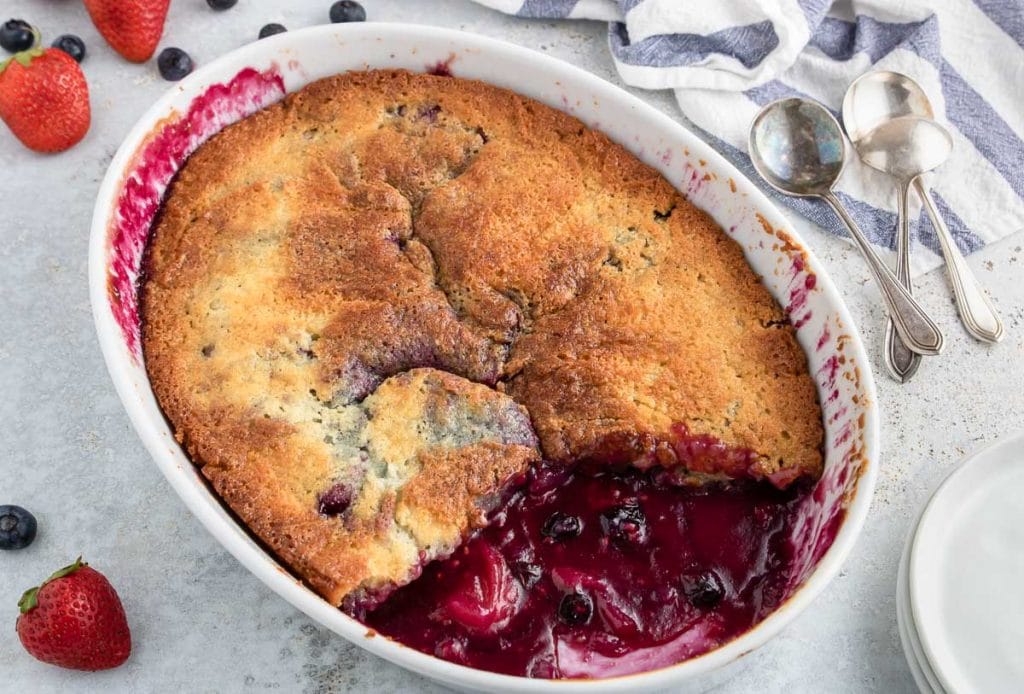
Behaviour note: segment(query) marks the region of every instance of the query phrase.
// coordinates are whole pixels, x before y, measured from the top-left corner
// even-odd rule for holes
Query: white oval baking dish
[[[714,150],[676,122],[626,92],[578,68],[536,52],[472,34],[421,26],[367,23],[323,26],[278,35],[240,48],[208,64],[173,87],[135,125],[113,159],[99,193],[92,223],[89,256],[90,295],[99,341],[114,384],[134,426],[153,459],[189,509],[239,561],[277,593],[318,622],[374,654],[433,679],[461,689],[495,692],[549,692],[702,691],[724,680],[747,653],[765,643],[805,608],[836,574],[864,524],[878,471],[878,405],[866,353],[841,297],[820,264],[774,205],[747,179]],[[656,169],[707,212],[744,248],[749,263],[791,316],[820,392],[826,427],[826,473],[805,503],[791,538],[800,557],[790,596],[777,610],[741,637],[697,658],[656,671],[604,680],[548,681],[504,676],[460,666],[420,653],[376,634],[324,601],[280,565],[229,514],[178,445],[151,392],[139,349],[135,286],[148,229],[166,186],[189,152],[218,130],[316,79],[346,70],[393,68],[441,72],[488,81],[568,112],[609,135]]]

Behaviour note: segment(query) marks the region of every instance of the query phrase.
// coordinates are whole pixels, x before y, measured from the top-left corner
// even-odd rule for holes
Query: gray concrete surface
[[[153,63],[137,67],[120,60],[100,39],[79,3],[38,0],[3,0],[0,19],[23,16],[41,28],[48,40],[68,31],[82,35],[90,53],[83,66],[92,88],[93,125],[85,141],[65,155],[42,157],[31,154],[0,128],[0,495],[0,503],[20,503],[37,513],[41,530],[35,545],[24,551],[0,555],[0,691],[384,691],[441,691],[420,678],[367,654],[311,622],[246,572],[189,514],[144,452],[113,390],[96,343],[87,295],[86,250],[93,200],[109,160],[131,125],[166,88]],[[919,296],[934,312],[949,339],[945,355],[927,362],[914,382],[900,387],[879,374],[880,398],[884,413],[882,474],[867,527],[841,574],[803,616],[753,658],[751,666],[720,692],[908,692],[914,689],[897,637],[894,596],[897,560],[911,515],[933,485],[966,453],[1024,425],[1024,236],[1018,234],[971,257],[971,265],[991,291],[1010,332],[1003,344],[988,349],[971,340],[960,327],[941,270],[918,279]],[[111,578],[124,600],[135,638],[135,653],[123,668],[99,674],[74,673],[43,665],[24,654],[15,637],[16,602],[22,591],[80,553]],[[516,20],[461,0],[365,0],[372,19],[437,24],[495,36],[557,56],[620,84],[606,51],[603,25]],[[252,39],[264,23],[277,20],[292,28],[325,22],[330,0],[242,0],[234,10],[213,14],[202,0],[174,0],[163,44],[183,46],[201,63]],[[848,245],[794,220],[823,260],[845,297],[870,348],[877,354],[882,336],[882,308],[862,261]],[[642,93],[651,104],[678,118],[669,93]]]

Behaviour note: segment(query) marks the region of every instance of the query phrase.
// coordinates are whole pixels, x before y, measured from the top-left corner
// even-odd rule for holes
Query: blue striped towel
[[[858,0],[839,2],[820,0],[476,0],[498,10],[526,17],[595,19],[609,22],[609,45],[620,75],[627,84],[646,89],[673,89],[683,114],[701,135],[757,183],[761,184],[746,153],[746,137],[752,118],[763,104],[788,96],[808,96],[825,103],[838,117],[846,87],[858,76],[871,69],[896,70],[916,79],[930,96],[937,114],[954,136],[954,156],[930,177],[935,199],[962,251],[968,253],[1024,229],[1024,0]],[[866,233],[880,248],[894,249],[896,196],[893,180],[862,165],[849,165],[837,190]],[[913,269],[916,274],[940,265],[939,245],[927,215],[920,215],[920,202],[912,194]],[[845,230],[823,203],[770,194],[832,233],[845,236]]]

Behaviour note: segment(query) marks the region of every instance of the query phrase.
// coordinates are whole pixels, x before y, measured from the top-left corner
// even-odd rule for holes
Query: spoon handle
[[[887,322],[884,343],[884,360],[891,376],[900,383],[905,383],[915,374],[922,360],[921,356],[911,351],[903,342],[896,331],[894,322],[891,317]],[[911,294],[912,290],[910,278],[910,240],[909,217],[909,181],[900,181],[897,187],[898,197],[898,215],[896,276],[901,285]]]
[[[919,176],[914,183],[935,229],[945,259],[948,274],[962,321],[969,333],[979,340],[992,343],[998,342],[1005,336],[1004,326],[998,314],[988,298],[978,284],[965,259],[958,249],[927,188]]]
[[[908,291],[899,282],[896,277],[876,255],[867,239],[832,191],[827,191],[820,196],[829,203],[850,231],[878,285],[896,329],[909,349],[916,353],[924,355],[935,355],[941,352],[944,340],[941,331]]]

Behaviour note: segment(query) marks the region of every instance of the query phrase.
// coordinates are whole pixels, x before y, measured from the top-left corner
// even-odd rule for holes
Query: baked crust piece
[[[424,563],[450,553],[498,501],[505,486],[541,457],[567,461],[594,456],[612,441],[656,453],[646,461],[678,467],[690,478],[767,477],[780,485],[821,474],[822,417],[806,360],[782,311],[744,260],[741,249],[654,170],[573,117],[511,92],[479,82],[396,71],[351,72],[321,80],[221,132],[197,150],[180,172],[154,228],[141,291],[145,361],[157,399],[193,459],[233,511],[294,570],[333,603],[368,601],[413,578]],[[719,449],[744,455],[704,455]]]

